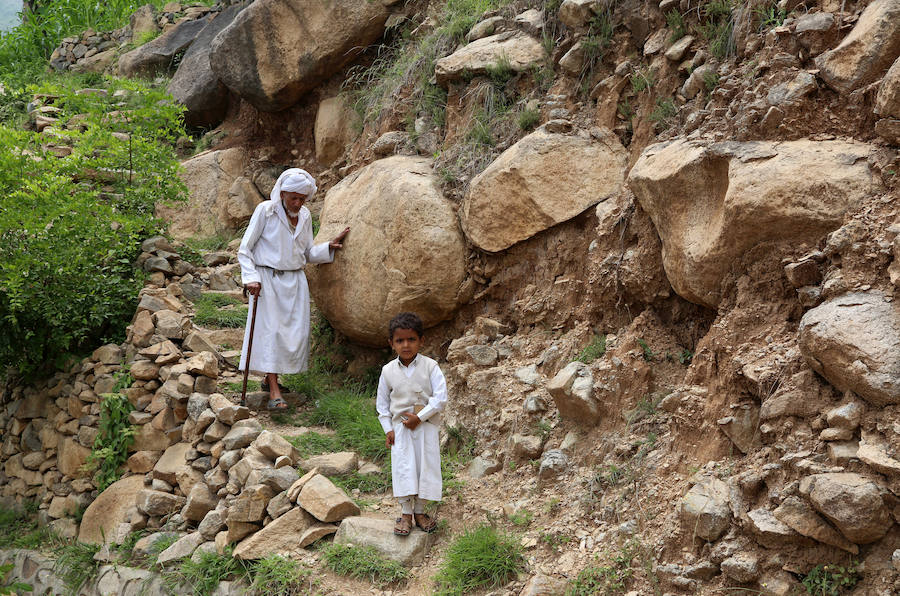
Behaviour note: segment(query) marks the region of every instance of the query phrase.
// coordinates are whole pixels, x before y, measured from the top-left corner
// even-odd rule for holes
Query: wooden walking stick
[[[250,361],[255,325],[258,302],[258,294],[253,297],[253,303],[249,336],[247,350],[247,356],[245,362],[245,368],[243,376],[242,392],[240,404],[245,405],[246,392],[250,365]],[[244,292],[247,296],[247,291],[245,287]]]

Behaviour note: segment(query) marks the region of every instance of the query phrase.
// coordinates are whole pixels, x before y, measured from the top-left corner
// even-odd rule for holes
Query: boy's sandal
[[[283,411],[289,409],[289,406],[282,397],[278,397],[268,401],[267,407],[269,411]]]
[[[422,513],[420,514],[415,514],[414,517],[416,525],[422,530],[427,533],[431,533],[436,530],[437,526],[436,520],[426,513]]]
[[[412,525],[411,520],[405,518],[402,516],[397,518],[393,531],[395,535],[403,536],[407,536],[411,533]]]
[[[264,380],[261,382],[261,386],[260,390],[264,392],[269,392],[269,386],[268,381]],[[279,390],[283,393],[291,393],[291,390],[286,387],[279,382],[278,384]]]

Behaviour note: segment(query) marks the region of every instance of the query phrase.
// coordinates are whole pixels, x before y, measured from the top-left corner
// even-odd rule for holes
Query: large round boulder
[[[229,89],[263,111],[278,111],[292,105],[304,94],[336,72],[383,34],[388,11],[382,1],[336,0],[256,0],[212,41],[210,63],[214,72]]]
[[[84,513],[77,538],[80,542],[98,544],[109,541],[114,538],[118,524],[123,523],[126,512],[135,505],[137,495],[144,489],[144,475],[134,475],[119,480],[108,487],[88,506]]]
[[[880,187],[867,161],[872,150],[868,144],[845,141],[731,142],[711,143],[707,141],[679,140],[654,144],[646,148],[630,172],[628,182],[642,208],[652,219],[662,243],[663,262],[668,278],[676,292],[689,301],[715,308],[722,298],[722,280],[750,248],[765,242],[788,242],[814,244],[825,234],[840,226],[848,209],[857,206]]]
[[[352,229],[334,263],[307,268],[311,291],[317,306],[336,329],[355,340],[373,346],[386,345],[388,321],[399,311],[418,312],[427,327],[449,318],[464,298],[466,246],[451,204],[441,194],[430,160],[419,157],[395,156],[373,162],[340,182],[328,192],[320,218],[321,226],[316,242],[328,241],[348,225]]]
[[[882,292],[873,292],[847,294],[830,300],[808,311],[801,320],[799,328],[799,342],[800,350],[810,367],[841,391],[852,391],[877,407],[900,403],[900,312],[894,302],[887,303]]]
[[[473,180],[460,212],[460,219],[467,238],[481,249],[492,252],[503,250],[544,230],[575,217],[588,208],[619,192],[624,182],[627,152],[616,136],[607,130],[598,128],[591,131],[570,134],[551,132],[542,127],[519,141],[503,153]]]

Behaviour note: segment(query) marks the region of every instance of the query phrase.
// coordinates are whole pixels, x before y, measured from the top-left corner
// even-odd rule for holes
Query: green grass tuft
[[[384,558],[373,547],[359,547],[333,543],[325,548],[323,552],[323,559],[325,566],[336,573],[358,579],[367,578],[373,583],[380,587],[405,581],[410,573],[401,564]]]
[[[184,594],[186,589],[190,589],[190,593],[196,596],[210,596],[216,589],[221,581],[231,580],[246,575],[248,570],[246,564],[242,561],[233,557],[231,546],[227,547],[223,555],[213,552],[201,552],[196,561],[191,558],[185,558],[175,567],[165,570],[162,574],[163,583],[171,594]]]
[[[540,111],[536,109],[525,109],[520,112],[517,120],[517,124],[521,130],[526,131],[533,129],[540,121]]]
[[[442,566],[435,578],[437,589],[434,593],[442,596],[460,595],[479,588],[497,588],[506,584],[524,568],[525,562],[521,545],[516,537],[499,532],[491,526],[483,525],[465,533],[454,540],[448,549]]]
[[[54,564],[54,572],[61,578],[71,594],[78,594],[83,586],[87,583],[96,575],[101,562],[94,560],[94,556],[100,549],[102,545],[81,543],[76,541],[65,545],[59,548],[56,553],[56,560]]]
[[[248,307],[238,299],[224,294],[204,293],[194,303],[195,313],[194,322],[200,325],[219,328],[237,328],[244,327],[247,319]]]
[[[606,346],[606,334],[601,335],[595,335],[589,344],[581,351],[576,360],[588,364],[601,357],[605,354]]]
[[[250,564],[250,574],[252,578],[250,589],[254,594],[263,594],[267,596],[293,596],[301,594],[312,594],[318,592],[319,580],[314,575],[313,570],[294,561],[278,555],[271,555]]]

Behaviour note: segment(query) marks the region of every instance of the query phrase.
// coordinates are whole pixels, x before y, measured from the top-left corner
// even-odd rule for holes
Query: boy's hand
[[[394,443],[395,436],[393,430],[386,432],[386,447],[390,448]]]
[[[406,427],[411,430],[413,430],[419,425],[421,421],[417,415],[411,411],[404,414],[405,418],[402,423]]]

